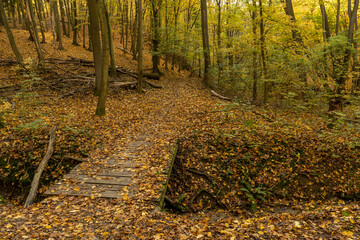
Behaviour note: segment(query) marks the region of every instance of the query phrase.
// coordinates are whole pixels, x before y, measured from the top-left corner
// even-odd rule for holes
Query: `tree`
[[[204,64],[204,76],[203,80],[205,85],[210,87],[210,78],[209,73],[211,61],[210,56],[209,36],[208,21],[207,3],[206,0],[201,0],[201,20],[202,38],[203,44]]]
[[[20,65],[24,66],[23,59],[18,49],[16,44],[11,30],[8,23],[4,8],[3,4],[3,0],[0,0],[0,14],[2,22],[3,25],[5,29],[11,46],[16,58]]]
[[[143,37],[142,28],[142,20],[143,22],[142,13],[142,0],[138,0],[138,43],[138,80],[137,91],[138,93],[142,93],[143,89],[143,45],[142,41]]]
[[[99,13],[98,9],[98,4],[96,0],[87,0],[89,10],[90,26],[89,28],[91,39],[93,54],[94,63],[95,67],[95,86],[94,93],[95,97],[100,95],[101,83],[101,56],[102,52],[101,48],[100,27]]]

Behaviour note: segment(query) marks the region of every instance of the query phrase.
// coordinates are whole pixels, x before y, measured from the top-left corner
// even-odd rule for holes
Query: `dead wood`
[[[212,95],[219,98],[223,100],[232,101],[232,99],[221,95],[217,93],[213,90],[211,92]]]
[[[121,50],[125,53],[129,54],[129,55],[133,56],[135,55],[131,52],[125,49],[120,47],[116,47],[116,48]]]
[[[138,84],[137,83],[136,81],[133,81],[129,82],[117,82],[112,85],[118,87],[123,87],[127,86],[134,87]]]
[[[150,86],[154,88],[162,88],[162,86],[154,84],[146,80],[144,82],[148,84]]]
[[[54,151],[54,147],[56,139],[56,132],[57,128],[56,126],[51,130],[50,137],[50,138],[48,146],[46,153],[44,157],[40,163],[36,171],[32,182],[30,191],[25,202],[24,207],[27,207],[31,205],[36,197],[40,179],[42,173],[52,155]]]
[[[143,77],[146,78],[156,80],[160,80],[160,75],[156,73],[143,73]]]

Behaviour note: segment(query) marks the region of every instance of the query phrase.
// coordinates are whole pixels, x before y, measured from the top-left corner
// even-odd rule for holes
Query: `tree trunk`
[[[63,44],[62,41],[62,34],[60,25],[60,21],[59,10],[57,0],[52,0],[52,4],[54,17],[55,23],[56,33],[56,37],[59,44],[58,49],[60,50],[64,50]]]
[[[61,15],[62,30],[64,35],[69,36],[67,32],[67,30],[68,30],[69,33],[70,31],[70,29],[67,29],[66,30],[65,19],[65,15],[64,4],[63,0],[59,0],[60,12],[59,20]],[[58,13],[59,16],[59,11],[57,11]],[[68,20],[69,22],[69,19]],[[60,20],[59,21],[60,23]]]
[[[42,39],[41,43],[45,43],[47,41],[45,41],[44,24],[43,22],[41,9],[39,0],[35,0],[35,6],[37,14],[39,21],[40,29],[42,37]]]
[[[143,22],[142,13],[142,0],[138,0],[138,78],[137,91],[138,93],[142,93],[143,91],[143,45],[142,41],[143,37],[142,28],[142,20]]]
[[[323,35],[324,42],[327,42],[331,35],[328,19],[324,3],[324,0],[320,0],[319,2],[322,16]]]
[[[340,13],[340,9],[341,5],[340,4],[340,0],[337,0],[337,7],[336,11],[337,9],[336,16],[336,25],[335,30],[337,36],[339,33],[339,27]]]
[[[252,17],[253,37],[253,42],[254,46],[252,63],[253,67],[252,72],[253,83],[252,92],[252,99],[253,103],[256,103],[257,101],[258,90],[257,87],[258,82],[257,69],[257,44],[258,46],[257,40],[258,38],[257,33],[256,14],[257,7],[256,4],[256,0],[253,0],[253,8],[251,16]]]
[[[264,86],[264,104],[266,104],[268,100],[269,88],[270,87],[269,83],[267,79],[267,74],[266,57],[265,33],[264,24],[263,9],[262,0],[259,0],[259,5],[260,25],[260,47],[262,67],[263,72]]]
[[[106,8],[105,7],[105,11],[107,20],[107,24],[109,36],[109,43],[110,57],[111,61],[110,66],[111,64],[110,75],[111,77],[115,77],[116,75],[116,67],[115,56],[113,42],[112,34],[111,25],[110,17]]]
[[[3,0],[0,0],[0,12],[2,23],[5,29],[11,46],[17,60],[22,66],[24,66],[23,59],[18,49],[13,36],[12,32],[10,28],[6,17],[4,8],[3,4]]]
[[[101,29],[101,37],[102,41],[101,43],[102,47],[101,60],[101,83],[100,94],[98,100],[96,112],[96,115],[101,116],[105,115],[105,106],[108,87],[108,80],[109,56],[110,52],[109,45],[109,36],[108,25],[106,15],[106,7],[104,1],[105,0],[98,0],[99,5],[99,17]]]
[[[37,29],[35,22],[35,15],[33,9],[32,2],[31,0],[27,0],[28,16],[28,18],[30,22],[30,28],[33,36],[35,45],[38,55],[39,63],[40,61],[40,66],[42,67],[44,72],[45,72],[45,61],[38,36]]]
[[[78,31],[78,27],[77,10],[77,4],[76,0],[73,0],[73,13],[74,19],[73,36],[73,40],[72,44],[76,46],[80,46],[79,45],[77,41]]]
[[[207,4],[206,0],[201,0],[201,19],[202,39],[203,44],[204,64],[204,76],[203,81],[206,86],[210,86],[210,75],[209,77],[210,63],[211,62],[210,55],[209,36],[208,24],[207,9]]]
[[[152,23],[151,25],[153,29],[152,30],[153,34],[152,39],[152,59],[153,67],[152,71],[155,73],[160,73],[159,67],[160,63],[160,55],[159,51],[160,37],[160,22],[161,24],[160,17],[160,11],[161,1],[155,0],[151,0],[152,12]]]
[[[90,22],[90,26],[89,31],[90,31],[93,54],[95,69],[95,86],[94,93],[95,97],[100,95],[101,83],[101,58],[102,52],[101,47],[100,32],[99,11],[98,12],[99,7],[96,0],[87,0],[89,11]]]

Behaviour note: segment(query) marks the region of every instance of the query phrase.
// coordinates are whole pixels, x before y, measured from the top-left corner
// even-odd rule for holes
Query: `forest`
[[[359,47],[360,39],[358,22],[359,0],[50,0],[0,0],[0,239],[296,239],[356,239],[360,238],[360,61]]]

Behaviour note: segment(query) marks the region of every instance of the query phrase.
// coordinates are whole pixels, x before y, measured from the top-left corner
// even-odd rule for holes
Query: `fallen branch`
[[[125,53],[130,54],[131,56],[135,55],[133,53],[125,49],[120,47],[116,47],[116,48],[121,50]]]
[[[156,73],[143,73],[143,77],[146,78],[156,80],[160,80],[160,75]]]
[[[24,207],[27,207],[31,205],[36,197],[37,192],[41,175],[48,162],[52,155],[54,151],[54,147],[56,139],[56,132],[57,128],[56,126],[51,130],[49,144],[46,153],[44,157],[40,163],[36,171],[32,182],[30,191],[25,202]]]
[[[136,81],[133,81],[129,82],[117,82],[113,84],[114,86],[119,87],[129,86],[133,87],[131,86],[136,86],[137,84],[137,82]]]
[[[154,84],[146,80],[144,82],[148,84],[150,86],[154,88],[162,88],[162,86]]]
[[[212,95],[219,98],[223,100],[232,101],[232,99],[221,95],[217,93],[213,90],[211,92]]]

